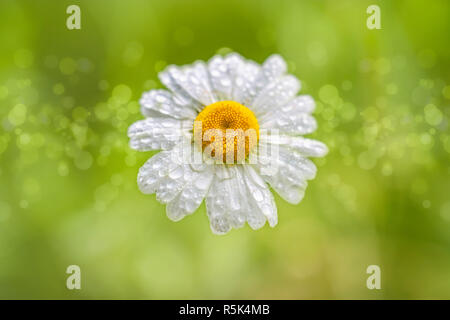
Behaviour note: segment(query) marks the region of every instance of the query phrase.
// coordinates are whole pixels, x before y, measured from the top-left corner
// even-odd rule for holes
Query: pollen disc
[[[217,159],[223,158],[223,162],[228,163],[233,162],[235,163],[244,160],[259,141],[259,127],[257,119],[251,110],[238,102],[232,101],[219,101],[205,107],[197,116],[194,123],[194,136],[198,136],[201,131],[201,140],[197,139],[195,141],[201,141],[201,145],[203,150],[209,147],[210,155]],[[222,152],[219,151],[223,148]]]

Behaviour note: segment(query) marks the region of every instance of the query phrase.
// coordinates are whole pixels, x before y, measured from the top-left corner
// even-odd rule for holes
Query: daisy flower
[[[300,89],[300,81],[287,73],[287,64],[280,55],[272,55],[261,65],[234,53],[223,56],[215,56],[207,62],[200,61],[181,67],[171,65],[159,74],[160,81],[170,90],[153,90],[144,93],[140,101],[142,113],[145,119],[132,124],[128,131],[131,148],[141,151],[163,150],[150,158],[140,169],[137,178],[139,189],[146,194],[156,193],[157,200],[166,205],[167,216],[174,221],[178,221],[197,210],[204,198],[212,232],[218,234],[225,234],[233,228],[240,228],[247,222],[252,229],[260,229],[267,222],[272,228],[278,223],[277,208],[270,187],[289,203],[296,204],[302,200],[308,181],[316,176],[316,167],[308,157],[319,157],[327,154],[327,148],[322,142],[301,137],[316,130],[317,125],[312,113],[316,104],[310,95],[296,95]]]

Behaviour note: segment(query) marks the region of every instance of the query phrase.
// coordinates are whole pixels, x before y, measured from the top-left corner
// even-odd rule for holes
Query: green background
[[[0,298],[58,298],[67,299],[120,298],[181,299],[190,298],[383,299],[450,298],[450,127],[450,2],[446,0],[420,1],[348,1],[177,0],[143,1],[4,1],[0,2]],[[233,51],[260,63],[272,53],[280,53],[288,62],[290,72],[302,79],[302,91],[316,98],[319,129],[311,136],[327,143],[331,152],[323,159],[314,159],[319,171],[299,205],[289,205],[277,196],[279,226],[253,231],[247,226],[220,237],[211,233],[203,204],[195,214],[175,224],[166,217],[165,208],[152,196],[141,195],[136,184],[137,170],[153,153],[139,153],[128,148],[127,127],[140,118],[138,101],[143,91],[162,87],[156,75],[168,64],[184,64]],[[81,266],[82,290],[66,289],[66,267],[73,264]],[[66,29],[66,7],[72,3],[81,6],[81,30]],[[381,6],[381,30],[368,30],[366,8],[372,3]],[[368,290],[366,284],[368,265],[380,265],[382,290]]]

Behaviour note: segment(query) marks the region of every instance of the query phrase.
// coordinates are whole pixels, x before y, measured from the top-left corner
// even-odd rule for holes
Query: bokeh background
[[[446,0],[420,1],[332,0],[328,1],[258,0],[49,1],[0,1],[0,298],[59,299],[261,299],[450,299],[450,131],[450,2]],[[140,118],[138,101],[143,91],[162,87],[156,75],[168,64],[183,64],[234,51],[260,63],[272,53],[281,53],[289,63],[289,71],[303,80],[303,91],[316,98],[319,130],[311,136],[325,142],[331,150],[326,158],[314,160],[319,168],[317,178],[310,182],[304,201],[293,207],[278,197],[279,226],[253,231],[247,226],[220,237],[211,233],[204,205],[193,215],[175,224],[165,216],[165,208],[152,196],[141,195],[136,184],[137,170],[153,153],[139,153],[128,148],[127,127]],[[81,266],[82,290],[66,289],[66,267],[73,264]],[[82,30],[66,29],[66,8],[73,3],[81,7]],[[381,290],[366,289],[366,267],[373,264],[381,266]],[[373,3],[381,7],[381,30],[368,30],[366,8]]]

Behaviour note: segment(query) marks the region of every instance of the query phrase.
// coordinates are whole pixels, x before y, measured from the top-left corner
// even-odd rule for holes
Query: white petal
[[[272,227],[277,224],[277,211],[273,196],[265,183],[257,173],[249,165],[236,165],[228,168],[224,166],[216,168],[220,171],[228,171],[228,174],[217,174],[206,199],[207,209],[212,231],[217,234],[222,234],[226,233],[233,228],[241,228],[246,220],[251,228],[256,229],[263,227],[267,219]],[[228,177],[223,179],[220,177]]]
[[[178,68],[174,66],[168,66],[165,70],[159,73],[158,76],[160,80],[167,88],[171,90],[174,95],[174,101],[181,105],[188,105],[192,106],[195,110],[200,111],[203,109],[204,105],[198,101],[193,98],[177,81],[177,80],[174,76],[174,69]]]
[[[300,88],[300,84],[299,80],[295,77],[291,75],[286,75],[279,78],[275,81],[270,82],[256,97],[252,102],[250,106],[257,116],[262,115],[270,110],[277,110],[288,102],[296,95]]]
[[[201,110],[203,108],[197,104],[199,103],[205,106],[211,104],[217,101],[210,83],[208,71],[204,62],[198,61],[193,64],[180,67],[172,65],[168,67],[164,71],[159,74],[161,81],[169,88],[184,98],[186,103],[190,101],[197,102],[196,108]]]
[[[287,69],[285,61],[278,55],[272,55],[266,59],[262,66],[261,66],[250,60],[246,60],[242,59],[243,63],[239,65],[234,81],[234,85],[232,99],[245,105],[252,109],[252,111],[256,111],[252,102],[266,86],[280,77],[285,73]]]
[[[138,185],[141,191],[146,194],[156,193],[157,200],[162,203],[167,203],[173,200],[194,177],[197,174],[190,165],[182,161],[182,145],[179,144],[169,151],[163,151],[154,156],[145,163],[140,169],[138,175]]]
[[[262,67],[263,74],[266,82],[267,83],[274,81],[287,72],[287,65],[283,58],[279,55],[278,54],[274,54],[274,55],[269,56],[263,64]]]
[[[221,56],[214,56],[208,63],[208,69],[210,76],[211,82],[213,89],[213,91],[216,95],[219,100],[226,100],[226,97],[231,95],[232,85],[232,81],[229,74],[228,67],[224,60]]]
[[[297,152],[306,157],[321,157],[325,156],[328,152],[327,146],[323,143],[319,141],[302,137],[296,136],[282,135],[260,134],[260,143],[267,143],[285,146],[294,151]]]
[[[238,54],[233,53],[223,57],[219,55],[213,57],[208,63],[208,69],[210,78],[214,93],[219,101],[228,100],[233,99],[233,90],[236,86],[235,81],[237,74],[244,64],[244,59]]]
[[[147,117],[153,117],[155,111],[163,115],[171,117],[178,119],[193,119],[197,116],[197,112],[194,107],[190,103],[184,104],[179,100],[177,101],[172,93],[166,90],[151,90],[143,94],[140,100],[142,114]]]
[[[279,146],[278,153],[272,151],[271,153],[264,151],[264,145],[260,144],[260,154],[257,155],[258,163],[256,166],[263,179],[270,184],[275,191],[288,202],[295,204],[299,203],[302,200],[307,184],[306,180],[313,179],[316,173],[316,166],[308,159],[298,153],[294,152],[283,146]]]
[[[261,127],[269,129],[277,129],[282,133],[300,135],[311,133],[317,129],[317,124],[315,118],[309,114],[314,110],[315,105],[314,100],[308,95],[299,95],[283,106],[277,108],[273,108],[263,115],[258,118]]]
[[[273,109],[269,111],[259,119],[263,122],[278,116],[280,114],[302,114],[304,113],[309,114],[313,112],[315,108],[315,102],[313,98],[309,95],[299,95],[294,98],[288,102],[284,105],[277,109]]]
[[[239,177],[236,173],[236,167],[232,166],[229,168],[223,165],[216,166],[216,171],[227,171],[227,173],[221,173],[215,176],[206,199],[207,213],[209,218],[212,231],[216,234],[224,234],[231,230],[232,227],[237,228],[241,227],[245,222],[245,213],[247,209],[244,201],[241,201],[241,195],[239,194],[237,186],[240,184]],[[221,179],[221,177],[226,177],[228,178]]]
[[[252,101],[259,91],[257,87],[257,80],[261,72],[261,68],[259,65],[252,61],[245,60],[243,64],[237,71],[234,83],[233,91],[231,99],[240,103],[248,107]]]
[[[209,189],[214,175],[210,166],[207,166],[205,170],[200,172],[194,172],[191,179],[184,187],[175,199],[168,203],[166,210],[167,216],[174,221],[178,221],[197,210]]]
[[[248,217],[248,222],[251,227],[255,229],[260,228],[259,219],[260,214],[254,214],[258,211],[263,214],[269,223],[270,226],[273,227],[277,224],[278,220],[277,215],[277,208],[272,194],[266,184],[260,176],[254,170],[251,166],[247,165],[243,167],[245,171],[245,180],[247,187],[248,192],[247,193],[249,197],[253,200],[253,205],[256,210],[249,212]]]
[[[296,112],[305,113],[311,113],[314,111],[315,107],[315,102],[313,98],[309,95],[299,95],[289,102],[284,106],[283,105],[283,110],[288,111],[292,110],[292,111]]]
[[[174,199],[182,190],[187,183],[193,179],[194,173],[189,165],[185,164],[178,167],[170,171],[167,176],[160,180],[158,187],[156,191],[156,197],[159,202],[164,203],[168,203]]]
[[[284,134],[301,135],[308,134],[314,132],[317,128],[317,123],[314,117],[307,113],[285,112],[280,110],[277,112],[271,112],[260,118],[260,127],[267,129],[275,129]]]
[[[143,151],[157,150],[160,149],[167,150],[172,148],[180,141],[183,136],[183,132],[189,129],[189,123],[175,119],[165,117],[167,118],[149,118],[135,122],[128,128],[128,136],[130,139],[130,147],[136,150]]]
[[[163,177],[167,176],[168,173],[179,166],[179,164],[175,163],[172,159],[170,151],[162,151],[150,158],[139,170],[137,180],[138,186],[142,193],[147,194],[151,194],[156,192],[159,182]]]

